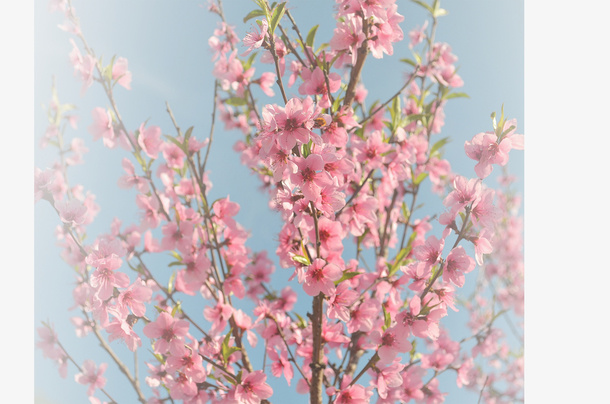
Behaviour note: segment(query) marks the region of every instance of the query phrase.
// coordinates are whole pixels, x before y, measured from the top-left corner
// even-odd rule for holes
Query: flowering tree
[[[483,403],[523,401],[523,346],[510,346],[496,320],[504,317],[520,343],[519,320],[523,315],[522,232],[518,197],[509,189],[513,178],[504,172],[496,189],[489,179],[493,170],[505,170],[511,149],[523,150],[523,136],[516,132],[518,122],[505,116],[503,108],[492,115],[489,128],[475,129],[463,148],[477,175],[471,178],[455,173],[443,153],[450,138],[441,136],[447,101],[468,96],[458,90],[463,84],[450,45],[435,40],[438,23],[447,12],[437,0],[430,3],[414,0],[410,6],[422,9],[428,18],[418,27],[407,27],[396,0],[371,1],[337,0],[332,36],[320,39],[317,28],[300,21],[289,2],[253,1],[243,17],[247,32],[240,36],[232,24],[243,21],[226,21],[221,0],[210,1],[208,8],[219,20],[208,41],[212,54],[214,84],[208,132],[179,122],[168,102],[163,104],[172,126],[164,129],[147,120],[130,127],[117,100],[117,92],[131,90],[132,76],[126,57],[96,54],[70,0],[53,0],[50,9],[63,13],[72,48],[69,58],[85,97],[93,86],[102,91],[86,132],[97,142],[124,155],[118,187],[134,193],[139,219],[127,224],[116,218],[96,237],[86,236],[100,209],[93,194],[68,181],[68,168],[83,162],[86,146],[81,138],[66,138],[68,128],[78,129],[73,105],[61,103],[55,86],[47,109],[48,125],[40,146],[57,148],[58,158],[51,168],[36,169],[35,198],[56,212],[58,224],[56,235],[63,259],[75,270],[73,325],[82,341],[101,346],[107,359],[100,362],[77,357],[48,320],[38,328],[38,348],[59,366],[59,375],[66,378],[72,365],[75,382],[85,385],[90,402],[131,402],[240,403],[283,402],[296,393],[312,403],[420,402],[440,403],[448,397],[446,382],[471,391]],[[247,180],[258,181],[281,225],[262,251],[248,247],[249,231],[236,219],[242,206],[228,196],[210,198],[214,177],[208,165],[219,125],[242,134],[233,147],[253,175]],[[363,72],[366,61],[391,57],[400,41],[408,41],[411,54],[404,58],[405,79],[386,98],[371,102]],[[456,338],[447,324],[459,309],[468,313],[467,336]],[[129,392],[112,390],[110,371],[127,381]],[[275,281],[277,267],[290,275],[286,282]],[[425,209],[438,200],[438,210]]]

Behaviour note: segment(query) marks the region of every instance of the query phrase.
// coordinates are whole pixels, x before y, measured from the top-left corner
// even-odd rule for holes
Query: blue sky
[[[168,131],[169,126],[163,109],[165,100],[169,100],[179,120],[206,131],[205,117],[210,115],[203,111],[210,102],[210,92],[203,91],[206,65],[193,65],[183,62],[197,52],[206,53],[205,41],[209,35],[209,21],[204,13],[199,14],[195,12],[180,14],[179,24],[173,26],[163,19],[173,10],[147,10],[142,13],[144,2],[130,2],[131,10],[126,10],[123,19],[109,1],[103,8],[88,12],[85,6],[76,5],[85,27],[85,31],[96,49],[105,54],[111,52],[127,57],[130,61],[130,67],[136,76],[134,80],[134,90],[127,96],[120,98],[119,103],[135,105],[139,113],[133,114],[132,126],[151,116]],[[526,47],[526,54],[529,58],[526,85],[528,133],[545,133],[544,139],[561,155],[573,157],[577,161],[571,165],[576,167],[586,162],[590,172],[608,170],[600,165],[604,157],[602,153],[608,138],[596,140],[593,147],[563,142],[556,144],[553,140],[564,139],[559,135],[567,133],[595,133],[596,129],[592,124],[593,120],[580,120],[573,116],[604,116],[603,103],[593,101],[584,109],[581,103],[561,104],[555,96],[550,99],[545,95],[558,91],[560,77],[572,77],[575,68],[563,65],[555,65],[559,54],[566,49],[581,49],[583,54],[594,54],[597,50],[595,38],[608,37],[603,33],[599,34],[599,28],[605,27],[600,20],[602,13],[586,13],[582,10],[561,10],[556,14],[578,21],[586,19],[591,22],[586,31],[592,33],[593,38],[587,38],[583,29],[567,34],[559,24],[550,19],[544,20],[545,31],[541,32],[536,20],[530,20],[528,38],[534,38]],[[454,102],[455,105],[468,102],[468,107],[454,112],[447,111],[447,123],[443,134],[450,135],[449,126],[456,116],[465,116],[463,126],[454,129],[456,133],[466,132],[465,136],[470,136],[479,131],[488,129],[490,110],[498,110],[500,104],[504,102],[507,112],[520,121],[520,131],[524,130],[521,117],[523,105],[516,111],[509,108],[510,95],[505,90],[523,86],[500,76],[484,77],[489,65],[497,61],[510,69],[512,58],[524,58],[521,50],[507,45],[507,38],[514,37],[513,32],[522,33],[522,25],[518,24],[519,16],[502,11],[492,10],[486,15],[478,13],[473,2],[460,2],[460,6],[471,7],[470,11],[465,10],[462,20],[454,20],[454,32],[449,30],[452,18],[457,18],[459,12],[446,5],[451,14],[441,20],[439,39],[448,41],[459,58],[460,72],[466,83],[464,89],[473,98]],[[527,189],[528,228],[534,229],[527,240],[538,240],[536,230],[544,230],[545,226],[552,225],[554,218],[544,215],[545,211],[573,208],[585,200],[588,208],[586,219],[594,219],[593,212],[602,210],[602,194],[594,194],[599,192],[598,183],[565,164],[564,158],[559,158],[551,152],[544,158],[560,167],[554,176],[545,176],[536,165],[535,160],[529,160],[528,173],[533,173]],[[66,56],[70,49],[66,34],[58,31],[54,26],[60,22],[56,17],[47,17],[44,5],[39,4],[32,10],[36,18],[35,38],[37,47],[33,60],[36,64],[34,110],[32,114],[37,121],[36,140],[42,132],[40,120],[43,115],[39,107],[41,102],[48,102],[50,94],[50,74],[58,76],[59,94],[62,101],[79,103],[81,116],[79,136],[85,138],[89,147],[93,150],[92,143],[85,130],[90,118],[88,111],[94,106],[79,98],[78,86],[74,86]],[[45,288],[37,287],[33,296],[38,303],[46,296],[52,296],[53,307],[60,307],[54,316],[56,324],[65,314],[65,308],[71,304],[69,295],[63,300],[61,289],[69,286],[69,276],[63,280],[59,279],[68,269],[59,261],[51,261],[52,257],[57,257],[57,251],[49,247],[48,255],[41,257],[37,251],[36,260],[47,265],[44,270],[55,283],[50,289],[45,282]],[[541,258],[539,254],[532,257],[530,262],[554,268],[562,274],[569,275],[565,269],[565,262],[578,264],[584,267],[595,267],[599,265],[594,257],[575,258],[568,254]],[[532,328],[542,337],[532,338],[528,346],[545,347],[558,347],[567,341],[565,336],[559,335],[547,342],[545,337],[550,336],[551,328],[541,329],[537,322],[530,322]],[[548,195],[541,195],[536,182],[543,177],[551,189],[565,189],[567,183],[571,191],[564,196],[562,206],[553,208]],[[163,58],[155,57],[150,44],[159,44],[162,39],[179,34],[185,26],[196,30],[171,41],[173,45],[161,48],[165,55],[171,56],[172,65],[167,66],[162,63]],[[48,380],[47,386],[55,386],[66,394],[56,402],[66,402],[68,387],[75,384],[71,381],[61,381],[51,367],[50,376],[36,374],[38,380]],[[595,397],[599,372],[593,371],[586,376],[574,376],[577,381],[587,382],[589,387],[586,392],[573,393],[575,397]],[[35,213],[37,222],[36,233],[50,234],[54,225],[53,218],[45,217],[41,207],[35,206]],[[476,90],[469,88],[479,80],[484,84],[481,91],[502,94],[500,98],[477,103]],[[581,354],[576,358],[577,363],[586,367],[592,354],[598,354],[593,343],[581,348]],[[604,245],[595,240],[587,242],[572,240],[573,249],[586,248],[590,251],[603,251]],[[103,200],[101,193],[97,192],[98,202],[106,211],[120,211],[122,205],[119,201]],[[527,139],[528,150],[549,151],[541,136]],[[554,356],[537,355],[534,349],[527,357],[528,363],[554,363]],[[563,315],[575,315],[594,326],[595,317],[589,313],[575,312],[573,308],[567,308]],[[549,18],[542,5],[539,9],[529,5],[531,19]],[[541,306],[528,306],[529,319],[542,319]],[[595,94],[603,93],[604,82],[594,85],[602,90],[588,90],[581,99],[595,99]],[[528,278],[532,290],[544,285],[543,279],[534,274]],[[110,167],[119,165],[112,162],[110,154],[104,154],[96,159]],[[558,277],[555,281],[555,289],[568,288],[567,277]],[[462,38],[460,32],[466,31],[465,26],[470,33],[474,28],[483,34],[472,38]],[[548,244],[550,239],[556,240],[555,246],[566,240],[558,234],[552,234],[542,240]],[[80,177],[75,173],[70,180],[83,183],[92,175],[91,171]],[[135,42],[128,39],[125,31],[137,31],[141,39]],[[587,295],[589,306],[604,302],[598,296]],[[19,71],[10,70],[12,74],[28,80],[27,69]],[[40,311],[40,305],[36,303],[35,322],[46,315]],[[8,22],[2,28],[9,27],[6,38],[13,34],[14,21]],[[81,402],[84,396],[82,388],[70,402]],[[585,78],[583,90],[593,89],[591,78]],[[545,112],[562,111],[553,119],[545,119]],[[104,171],[104,175],[110,178],[117,178],[119,171]],[[88,164],[94,164],[96,160],[93,152],[85,156]],[[178,44],[199,44],[189,50],[174,46]],[[153,93],[159,99],[145,107],[143,102],[151,98]],[[603,334],[601,329],[589,337],[594,342]],[[468,47],[474,53],[478,52],[478,58],[468,60]],[[27,110],[33,103],[26,98],[21,104]],[[222,192],[221,181],[215,180],[215,191]],[[37,154],[35,164],[39,165],[45,159]],[[151,52],[146,61],[136,64],[138,58],[146,59],[146,52]],[[139,80],[142,85],[139,90],[140,94],[136,96],[136,84]],[[564,399],[570,386],[566,383],[562,395]],[[493,6],[504,5],[514,2],[493,2]],[[550,290],[547,295],[560,297],[558,292]],[[553,314],[551,322],[558,322],[563,320]],[[554,391],[544,389],[547,400]],[[21,60],[31,60],[32,54],[25,54]],[[371,96],[381,98],[388,92],[381,92]],[[407,27],[421,22],[417,21],[411,22],[407,19]],[[447,37],[441,37],[443,26],[447,31]],[[543,385],[546,379],[537,379],[536,384]],[[180,83],[182,77],[190,77],[187,82]],[[591,229],[584,227],[583,232],[591,234]],[[37,144],[37,140],[32,144],[28,144],[32,150]],[[99,92],[93,97],[99,101],[101,96]],[[40,240],[49,238],[43,237],[34,241],[40,246]],[[92,180],[85,186],[93,189]],[[7,103],[3,111],[12,110]],[[251,228],[244,217],[242,223]],[[536,374],[535,366],[528,374]],[[517,99],[522,99],[522,95],[512,95]],[[20,125],[14,132],[25,129]],[[527,396],[534,397],[535,389]],[[26,187],[23,193],[27,194],[30,188]],[[9,48],[22,53],[22,49]],[[199,72],[191,76],[190,70]],[[147,80],[154,85],[145,86]],[[88,13],[90,21],[84,21]],[[575,226],[567,220],[567,226]],[[23,34],[24,39],[32,32]],[[530,199],[533,194],[540,198]],[[98,23],[92,21],[94,15]],[[27,16],[23,25],[27,26]],[[22,101],[22,96],[14,98]],[[224,171],[222,175],[232,175]],[[594,195],[588,197],[593,189]],[[560,39],[550,40],[553,36]],[[126,105],[122,110],[129,110]],[[226,144],[233,142],[233,137]],[[108,26],[112,28],[108,34]],[[143,118],[140,113],[146,113]],[[116,18],[122,19],[117,23]],[[20,261],[15,263],[22,266]],[[4,200],[8,204],[13,202]],[[4,67],[10,69],[14,66]],[[34,131],[33,124],[30,129]]]

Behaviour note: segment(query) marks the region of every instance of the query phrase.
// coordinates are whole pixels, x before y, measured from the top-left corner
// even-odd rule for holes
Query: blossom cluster
[[[234,146],[244,164],[257,174],[269,197],[269,206],[283,220],[275,250],[253,252],[246,244],[250,233],[236,220],[241,206],[227,196],[210,202],[212,183],[205,165],[213,139],[199,139],[192,127],[183,132],[167,106],[174,125],[173,134],[146,122],[129,131],[112,96],[116,83],[129,91],[132,78],[126,58],[115,58],[105,66],[87,45],[70,1],[53,1],[53,9],[64,12],[72,50],[69,57],[84,92],[96,81],[102,86],[110,105],[93,108],[88,133],[106,147],[128,153],[117,186],[134,190],[140,221],[125,225],[116,218],[107,231],[89,242],[84,236],[99,210],[93,195],[67,183],[66,168],[82,162],[84,143],[76,139],[65,148],[62,120],[77,128],[71,106],[59,104],[56,92],[48,112],[49,124],[40,146],[56,145],[61,158],[54,168],[36,171],[35,198],[50,202],[62,223],[56,232],[63,259],[77,271],[73,308],[81,312],[72,319],[79,337],[94,336],[110,354],[114,340],[134,352],[148,350],[146,392],[116,355],[110,355],[128,379],[139,401],[154,404],[170,399],[188,403],[259,403],[274,399],[267,372],[320,403],[325,395],[332,403],[410,402],[440,403],[446,398],[437,376],[448,369],[456,372],[456,384],[478,391],[488,386],[483,396],[489,403],[520,398],[523,355],[513,362],[494,320],[504,312],[523,316],[521,233],[515,197],[494,189],[485,181],[495,166],[506,167],[511,149],[523,150],[523,136],[516,133],[516,122],[502,115],[491,131],[477,134],[463,146],[467,156],[476,162],[474,179],[454,173],[443,153],[447,138],[436,139],[444,124],[444,106],[464,83],[456,72],[456,57],[447,43],[434,42],[434,27],[427,31],[427,24],[408,33],[416,58],[401,90],[385,102],[366,107],[368,93],[359,75],[368,53],[378,59],[394,54],[394,44],[405,39],[396,0],[370,1],[336,0],[336,28],[326,47],[314,48],[315,28],[304,41],[285,2],[272,7],[263,0],[249,16],[258,20],[242,40],[225,20],[220,2],[211,2],[209,9],[222,19],[207,42],[213,53],[215,88],[214,118],[217,112],[226,130],[238,129],[244,136]],[[97,367],[89,359],[74,380],[89,385],[87,394],[94,403],[97,389],[114,401],[106,390],[105,363]],[[61,376],[66,377],[68,357],[51,325],[38,329],[44,354],[59,364]],[[441,321],[462,306],[470,312],[472,337],[455,341]],[[459,304],[459,293],[478,264],[486,278],[476,286],[481,294]],[[417,201],[427,190],[442,200],[443,211],[434,216],[419,215]],[[272,278],[276,265],[291,272],[290,283],[277,288]],[[294,310],[299,295],[312,299],[311,313],[301,315]],[[197,314],[181,300],[203,300],[206,306]],[[283,99],[256,105],[255,93],[271,97],[281,94]],[[155,267],[159,256],[173,257],[162,271]],[[262,366],[250,354],[262,346],[264,358]],[[443,14],[437,0],[429,10],[434,19]],[[292,24],[299,37],[291,40],[284,24]],[[273,69],[256,75],[257,60]],[[488,304],[482,293],[492,287],[494,303]],[[485,374],[499,362],[505,363],[502,372]],[[298,83],[298,96],[288,97],[285,91]],[[347,259],[346,251],[355,245],[355,257]],[[503,311],[495,313],[495,298]],[[246,299],[253,311],[244,311]]]

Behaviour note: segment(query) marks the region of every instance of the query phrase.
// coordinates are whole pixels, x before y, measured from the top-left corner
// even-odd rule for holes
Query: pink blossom
[[[350,319],[347,324],[347,328],[350,333],[357,331],[370,332],[374,326],[374,322],[381,310],[378,301],[370,299],[367,299],[350,312]]]
[[[279,356],[275,349],[267,350],[268,357],[273,361],[271,365],[271,373],[276,377],[280,377],[283,373],[289,386],[294,375],[294,371],[290,362],[288,359],[288,354],[286,349],[282,349]]]
[[[439,240],[433,235],[426,239],[425,245],[421,245],[414,248],[414,253],[417,259],[425,262],[427,266],[431,266],[437,263],[441,256],[444,245],[444,237]]]
[[[130,307],[134,315],[140,317],[144,317],[146,312],[146,307],[144,303],[149,302],[152,296],[152,290],[148,287],[139,278],[133,283],[127,289],[120,293],[118,300],[118,304],[123,307]]]
[[[359,295],[358,292],[350,288],[347,282],[341,282],[336,288],[335,293],[331,295],[329,301],[328,300],[327,314],[330,319],[340,319],[346,322],[350,320],[350,313],[349,308],[357,299]]]
[[[247,33],[243,40],[243,44],[249,48],[240,56],[245,56],[249,54],[253,50],[261,47],[264,41],[267,34],[268,28],[268,23],[265,17],[261,21],[257,21],[258,26],[260,27],[260,31],[255,27],[252,31]]]
[[[192,379],[182,372],[178,372],[178,376],[174,378],[167,380],[167,385],[171,398],[178,400],[187,400],[192,397],[196,395],[198,390],[197,385]]]
[[[391,364],[383,368],[377,370],[377,373],[372,376],[376,376],[375,385],[377,386],[377,390],[380,397],[384,399],[388,397],[388,387],[397,387],[403,385],[403,379],[399,372],[405,367],[400,362],[400,358],[396,358]]]
[[[276,75],[271,72],[263,72],[259,79],[253,81],[253,83],[258,83],[261,89],[267,96],[272,97],[276,94],[273,90],[276,80]]]
[[[203,311],[203,315],[208,321],[212,322],[212,327],[210,331],[211,334],[215,335],[222,331],[226,326],[228,321],[233,313],[233,308],[229,305],[218,301],[215,306],[206,306]]]
[[[123,57],[119,57],[114,63],[112,69],[112,79],[117,81],[118,84],[122,86],[128,90],[132,89],[131,88],[130,84],[132,80],[132,75],[130,71],[128,71],[128,63],[127,59]]]
[[[303,108],[303,103],[297,98],[293,98],[289,100],[284,109],[278,108],[276,112],[271,112],[270,106],[266,106],[263,111],[264,115],[266,110],[268,114],[272,114],[277,127],[277,141],[280,147],[287,151],[291,150],[299,141],[302,144],[309,142],[311,130],[313,123],[309,121],[310,115]]]
[[[172,350],[166,361],[166,369],[170,372],[179,371],[196,383],[200,383],[204,382],[207,376],[204,368],[202,364],[202,358],[198,352],[197,346],[183,345],[179,345]]]
[[[145,129],[144,127],[144,123],[142,123],[139,128],[138,139],[138,143],[146,155],[152,159],[157,159],[158,154],[161,150],[163,143],[161,136],[161,131],[160,127],[156,126],[151,126]]]
[[[459,246],[450,251],[446,259],[443,275],[445,277],[459,287],[464,286],[465,279],[464,274],[472,271],[475,266],[474,260],[469,256],[467,254],[462,246]]]
[[[336,92],[341,87],[341,78],[338,74],[333,72],[328,74],[328,87],[327,85],[326,78],[323,71],[317,66],[312,73],[307,69],[303,70],[302,73],[303,82],[298,89],[299,93],[303,95],[322,95],[322,98],[319,102],[319,106],[323,108],[327,108],[331,106],[329,98],[329,92],[332,93]]]
[[[81,384],[88,385],[87,395],[91,397],[97,388],[102,389],[106,383],[106,379],[102,376],[105,371],[107,367],[107,363],[103,363],[97,368],[95,364],[92,360],[86,360],[83,364],[82,371],[75,375],[75,381]]]
[[[273,390],[269,385],[265,383],[266,379],[265,373],[261,370],[258,370],[251,373],[244,371],[241,383],[236,386],[234,396],[240,403],[249,404],[258,404],[261,400],[269,398],[273,394]]]
[[[92,110],[93,123],[88,127],[88,131],[93,135],[94,142],[100,138],[103,138],[103,143],[106,147],[113,148],[116,146],[117,136],[114,130],[114,126],[112,117],[108,111],[99,107],[97,107]]]
[[[135,352],[142,344],[140,337],[133,329],[133,321],[129,316],[125,319],[120,319],[116,318],[111,322],[106,325],[105,329],[109,334],[108,338],[109,342],[116,340],[120,340],[124,342],[126,346],[130,351]]]
[[[415,29],[409,32],[410,41],[409,48],[412,48],[422,42],[424,38],[426,38],[425,30],[426,30],[428,25],[428,21],[426,20],[422,26]]]
[[[118,181],[118,186],[122,188],[127,189],[135,186],[138,191],[143,194],[147,193],[149,189],[148,182],[145,178],[137,175],[136,176],[134,164],[128,159],[124,158],[122,162],[123,169],[125,170],[126,174],[120,177]]]
[[[90,281],[91,286],[96,290],[95,294],[100,300],[105,300],[111,297],[114,292],[114,288],[123,288],[129,286],[129,277],[124,273],[115,271],[105,267],[99,267],[91,274]]]
[[[379,345],[377,352],[379,356],[381,364],[388,364],[392,362],[398,353],[404,353],[408,352],[412,349],[412,345],[407,338],[409,334],[405,334],[399,326],[395,326],[388,329],[382,334],[378,331],[373,331],[370,336],[373,342]]]
[[[57,201],[55,203],[55,207],[58,211],[61,221],[71,226],[77,226],[85,223],[86,220],[87,208],[81,201],[74,199],[69,200]]]
[[[151,322],[144,326],[143,331],[146,336],[150,338],[157,339],[154,346],[156,353],[163,354],[173,347],[177,347],[184,343],[184,337],[187,333],[189,328],[189,323],[186,321],[173,318],[168,312],[161,312],[154,322]]]
[[[328,173],[324,169],[324,162],[321,156],[317,154],[310,154],[307,158],[295,157],[294,160],[298,167],[298,171],[290,176],[292,183],[300,188],[305,198],[310,201],[315,202],[320,196],[322,188],[332,184],[332,180]]]
[[[334,282],[340,279],[342,275],[342,270],[337,265],[330,263],[326,263],[323,259],[316,258],[308,268],[305,275],[305,282],[303,286],[306,293],[311,296],[316,296],[320,293],[324,293],[326,295],[332,295],[335,290]]]
[[[373,392],[366,389],[362,386],[358,384],[355,384],[342,390],[341,390],[333,402],[335,404],[368,404]]]

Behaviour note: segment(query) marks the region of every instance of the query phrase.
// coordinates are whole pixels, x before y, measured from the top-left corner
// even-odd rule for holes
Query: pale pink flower
[[[437,263],[441,256],[445,241],[443,236],[440,240],[436,238],[436,236],[432,235],[426,239],[425,244],[418,246],[413,249],[416,258],[421,261],[426,263],[427,266],[431,266]]]
[[[134,166],[132,162],[128,159],[124,158],[122,162],[123,169],[125,170],[126,174],[120,177],[118,181],[118,186],[122,188],[127,189],[135,186],[139,193],[144,194],[148,192],[149,188],[148,181],[143,177],[136,175]]]
[[[388,329],[382,334],[378,331],[373,331],[370,336],[372,341],[379,346],[377,352],[379,356],[381,364],[388,364],[394,361],[398,353],[404,353],[408,352],[412,349],[412,345],[407,338],[408,338],[409,334],[405,333],[400,326],[395,326]]]
[[[126,289],[119,294],[118,301],[119,306],[131,308],[133,314],[139,317],[145,317],[146,309],[145,303],[150,301],[152,294],[152,290],[139,279],[138,279]]]
[[[161,131],[160,127],[156,126],[151,126],[147,128],[144,128],[144,123],[142,123],[139,128],[138,143],[146,155],[152,159],[156,159],[158,155],[162,148],[163,142],[161,138]]]
[[[212,323],[212,327],[210,330],[211,334],[215,335],[223,330],[226,326],[233,313],[233,309],[231,305],[225,304],[220,301],[219,300],[215,306],[206,306],[203,311],[204,318]]]
[[[356,290],[350,289],[348,282],[341,282],[336,288],[335,293],[331,295],[328,301],[327,316],[331,319],[340,319],[346,322],[350,320],[350,312],[349,307],[359,298],[359,294]]]
[[[297,172],[290,175],[290,178],[293,184],[299,187],[305,198],[310,201],[315,202],[320,196],[322,188],[326,186],[332,185],[332,179],[328,173],[324,169],[324,162],[321,156],[317,154],[310,154],[307,158],[295,157],[294,161],[298,168]]]
[[[259,26],[260,30],[255,27],[253,30],[247,33],[243,40],[243,44],[249,48],[240,56],[245,56],[249,54],[253,50],[261,47],[264,41],[268,31],[268,23],[265,17],[260,21],[261,22],[257,21],[257,25]]]
[[[334,282],[340,279],[342,275],[342,270],[337,265],[330,263],[326,263],[323,259],[316,258],[308,268],[305,274],[305,282],[303,286],[306,293],[311,296],[317,296],[320,292],[330,296],[335,290]]]
[[[127,59],[123,57],[119,57],[114,63],[112,70],[112,79],[117,81],[118,84],[129,90],[131,89],[130,84],[132,80],[132,75],[130,71],[128,71],[128,63]]]
[[[288,354],[286,349],[282,349],[279,356],[275,349],[271,349],[267,351],[267,353],[272,362],[271,366],[271,373],[276,377],[281,377],[283,373],[289,386],[294,375],[294,371],[290,362],[288,359]]]
[[[61,221],[71,226],[77,226],[85,223],[86,220],[87,208],[83,203],[75,199],[69,200],[55,201],[55,207],[58,211],[60,216]]]
[[[116,146],[117,136],[114,129],[113,119],[108,111],[99,107],[97,107],[92,110],[93,123],[88,128],[89,132],[93,135],[94,142],[95,141],[102,137],[105,147],[113,148]]]
[[[426,37],[425,31],[427,28],[428,24],[428,20],[426,20],[422,26],[417,28],[410,31],[408,35],[409,35],[410,41],[409,48],[412,48],[422,42]]]
[[[81,384],[88,385],[87,395],[91,397],[97,388],[102,389],[106,383],[106,379],[102,376],[105,371],[107,367],[107,363],[103,363],[97,368],[95,364],[92,360],[86,360],[83,364],[82,371],[75,375],[75,381]]]
[[[259,404],[261,400],[269,398],[273,394],[273,390],[269,385],[265,383],[266,379],[265,373],[261,370],[258,370],[251,373],[244,371],[242,378],[242,382],[236,386],[234,394],[239,403],[248,404]]]
[[[397,387],[403,385],[403,379],[399,372],[405,367],[400,362],[400,358],[396,358],[393,363],[383,368],[380,369],[372,376],[376,376],[375,385],[377,386],[377,390],[380,397],[384,399],[388,397],[388,387]]]
[[[278,108],[274,111],[267,106],[263,109],[263,114],[267,113],[273,116],[273,120],[277,126],[277,142],[282,149],[289,151],[299,142],[302,144],[309,142],[311,130],[314,122],[310,122],[310,115],[303,108],[303,103],[297,98],[293,98],[289,100],[284,109]]]
[[[164,354],[172,347],[179,346],[184,343],[184,336],[188,333],[189,323],[185,320],[174,319],[168,312],[161,312],[154,322],[151,322],[144,326],[143,331],[146,336],[150,338],[157,339],[154,345],[155,353]]]
[[[114,288],[126,288],[129,284],[129,277],[124,273],[115,271],[105,267],[99,267],[90,275],[90,284],[95,290],[95,296],[102,300],[106,300],[112,296],[114,292]]]
[[[355,384],[342,390],[341,390],[333,402],[335,404],[369,404],[373,392],[369,390],[358,384]]]
[[[140,347],[142,343],[139,335],[132,329],[132,325],[129,320],[129,316],[124,319],[115,318],[112,322],[108,323],[104,329],[109,333],[108,340],[111,342],[117,339],[123,341],[128,349],[133,352]]]
[[[458,246],[449,253],[446,259],[443,273],[443,277],[445,277],[459,287],[463,287],[465,280],[464,274],[472,271],[475,266],[475,261],[469,256],[467,254],[462,246]]]

